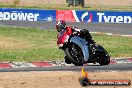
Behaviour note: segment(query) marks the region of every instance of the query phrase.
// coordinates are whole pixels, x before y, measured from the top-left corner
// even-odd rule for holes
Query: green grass
[[[27,28],[6,27],[0,27],[0,61],[26,61],[28,62],[33,61],[58,60],[63,60],[64,54],[64,52],[63,51],[58,49],[58,47],[56,43],[57,38],[56,37],[57,33],[56,31],[35,29]],[[93,39],[99,44],[106,48],[106,50],[110,53],[111,57],[131,57],[132,55],[132,38],[130,37],[120,37],[103,35],[99,35],[91,34],[93,35]]]
[[[46,30],[42,30],[27,28],[20,28],[4,27],[0,27],[0,41],[1,39],[0,48],[0,61],[25,61],[48,60],[62,59],[63,55],[63,54],[60,49],[59,51],[58,48],[56,44],[56,32]]]
[[[106,49],[109,53],[111,56],[112,57],[114,58],[119,57],[132,57],[132,37],[129,37],[115,36],[101,35],[97,36],[99,35],[93,35],[93,37],[97,43],[101,45],[105,48],[106,48]]]

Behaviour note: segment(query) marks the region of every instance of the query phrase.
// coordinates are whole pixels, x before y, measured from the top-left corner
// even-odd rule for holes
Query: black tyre
[[[65,55],[65,59],[64,57],[65,61],[65,63],[70,64],[71,64],[71,62]]]
[[[84,61],[83,56],[83,55],[82,51],[80,47],[76,45],[72,45],[70,46],[65,48],[65,53],[68,59],[76,66],[82,66]]]
[[[98,47],[98,63],[101,65],[108,65],[110,62],[110,55],[108,53],[102,46],[98,45],[97,49]]]

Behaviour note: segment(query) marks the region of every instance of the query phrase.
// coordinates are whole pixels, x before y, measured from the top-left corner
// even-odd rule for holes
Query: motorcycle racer
[[[66,63],[69,64],[73,63],[76,66],[81,66],[86,63],[96,63],[96,62],[100,64],[101,65],[108,65],[110,62],[110,57],[107,51],[100,45],[96,44],[92,38],[92,37],[89,32],[88,30],[84,29],[80,29],[74,26],[67,26],[65,22],[66,21],[61,20],[56,22],[56,28],[58,32],[57,39],[57,43],[58,47],[64,51],[65,55],[65,57],[64,58]]]
[[[92,36],[90,35],[89,31],[85,29],[81,29],[74,26],[66,26],[66,25],[65,21],[61,20],[59,20],[58,22],[57,20],[56,27],[57,31],[60,32],[63,30],[67,30],[68,31],[73,33],[71,34],[76,34],[77,33],[81,35],[79,36],[85,37],[86,40],[92,44],[95,44],[94,40],[92,40]]]

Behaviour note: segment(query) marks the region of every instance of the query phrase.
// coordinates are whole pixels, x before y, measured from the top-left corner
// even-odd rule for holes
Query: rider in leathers
[[[83,36],[86,40],[87,41],[91,44],[95,44],[94,40],[92,40],[92,36],[90,35],[89,31],[85,29],[81,29],[77,28],[74,26],[66,26],[66,25],[65,21],[61,20],[59,21],[57,21],[56,26],[57,31],[60,32],[63,30],[70,30],[74,33],[73,34],[79,33],[82,38]],[[66,61],[66,63],[70,64],[70,62]],[[68,60],[66,58],[65,56],[65,60]]]
[[[66,26],[66,25],[65,21],[61,20],[56,23],[56,28],[58,32],[61,32],[63,30],[69,30],[69,28],[72,30],[73,34],[78,33],[82,36],[85,37],[86,40],[92,44],[95,44],[94,40],[92,40],[92,37],[87,29],[81,29],[77,28],[74,26]]]

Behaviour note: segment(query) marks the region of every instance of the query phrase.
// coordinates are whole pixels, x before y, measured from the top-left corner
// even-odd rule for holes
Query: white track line
[[[128,37],[132,37],[132,35],[127,35],[115,34],[109,33],[97,32],[91,32],[89,33],[98,34],[104,34],[108,35],[112,36],[110,35],[117,36],[123,36]]]

